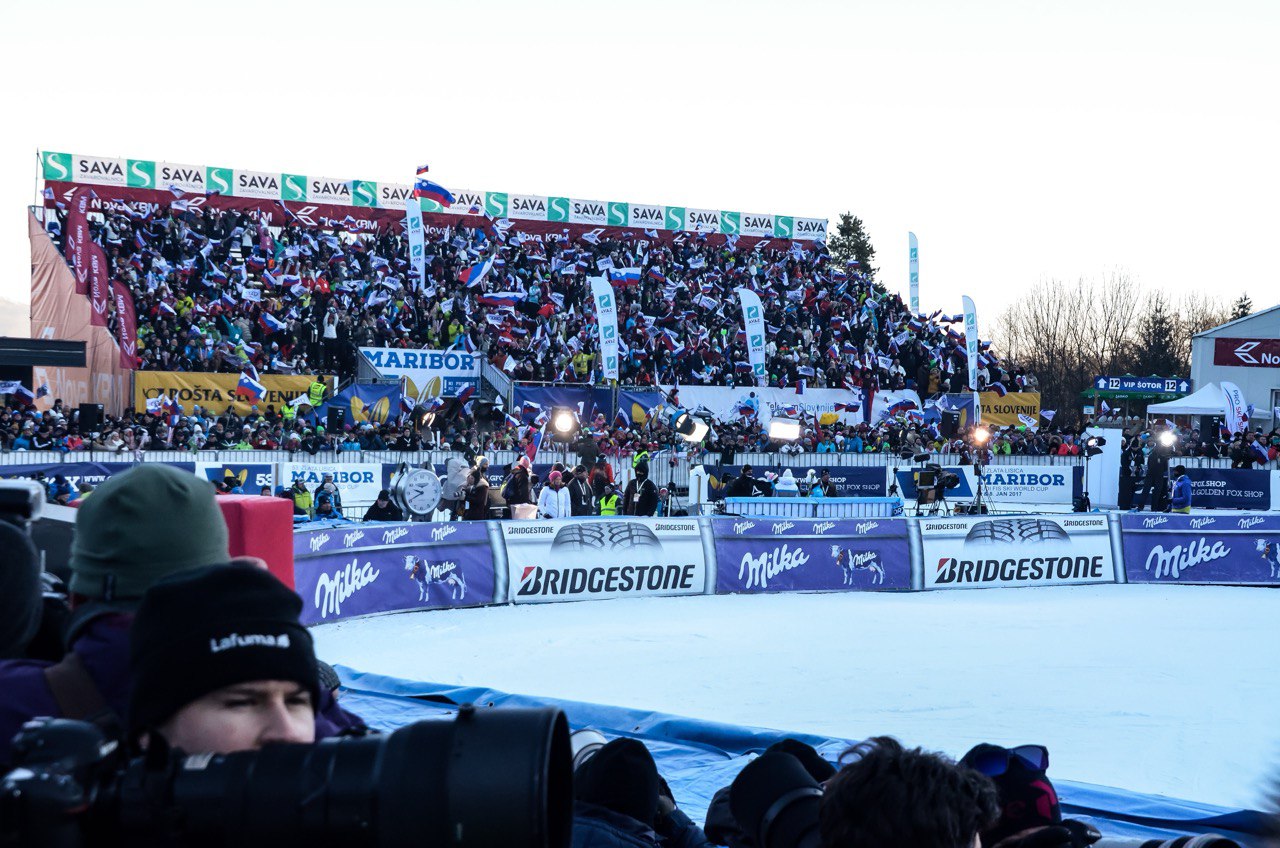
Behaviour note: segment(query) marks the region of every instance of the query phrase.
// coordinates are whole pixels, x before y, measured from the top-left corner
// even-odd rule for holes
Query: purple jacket
[[[123,719],[127,713],[130,680],[128,672],[130,614],[114,613],[95,618],[88,623],[72,646],[108,704]],[[61,713],[43,673],[51,664],[43,661],[10,660],[0,662],[0,767],[10,762],[12,740],[25,722],[37,717],[59,717]],[[360,730],[364,725],[358,717],[342,709],[328,692],[322,692],[316,719],[316,738],[321,739],[337,735],[347,730]]]

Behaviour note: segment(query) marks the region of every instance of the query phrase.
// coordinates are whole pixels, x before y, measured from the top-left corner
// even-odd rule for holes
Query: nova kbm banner
[[[911,580],[906,521],[723,518],[712,521],[716,552],[718,593],[805,591],[852,591],[878,589],[911,589]]]
[[[1115,582],[1116,575],[1106,515],[1071,514],[1005,518],[961,516],[919,519],[925,589],[939,589],[1061,585]]]
[[[514,604],[613,598],[703,594],[706,589],[707,566],[698,522],[693,519],[629,519],[609,520],[550,520],[533,522],[511,521],[501,523],[508,558],[510,599]]]
[[[389,378],[402,377],[407,379],[405,394],[419,402],[436,397],[456,397],[464,388],[473,387],[478,388],[482,360],[479,356],[459,350],[410,350],[395,348],[360,347],[360,353],[379,376]]]
[[[310,376],[262,375],[259,381],[267,390],[260,398],[255,398],[238,389],[239,375],[196,372],[164,372],[143,370],[134,373],[134,409],[145,410],[147,400],[167,395],[180,403],[185,413],[191,413],[194,404],[221,415],[230,408],[239,415],[247,415],[252,405],[257,405],[263,413],[270,404],[278,410],[307,391],[308,387],[314,378]],[[333,387],[333,377],[318,378]]]
[[[604,277],[593,277],[589,280],[594,303],[602,362],[603,374],[606,379],[617,381],[619,377],[617,321],[617,312],[613,288]]]
[[[1280,516],[1236,515],[1213,516],[1165,515],[1121,515],[1122,538],[1126,571],[1128,582],[1174,582],[1178,583],[1280,585]]]
[[[302,624],[310,625],[375,613],[488,605],[494,602],[495,576],[486,524],[460,523],[375,524],[345,525],[294,534],[295,589],[303,601]]]

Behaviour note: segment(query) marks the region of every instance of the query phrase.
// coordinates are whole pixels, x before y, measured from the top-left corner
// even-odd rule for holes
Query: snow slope
[[[640,599],[399,614],[315,627],[320,657],[366,671],[437,682],[487,686],[513,692],[643,708],[724,722],[855,738],[884,734],[958,756],[975,742],[1045,743],[1051,751],[1050,776],[1220,804],[1259,808],[1265,779],[1280,770],[1280,683],[1272,659],[1280,643],[1280,594],[1269,590],[1215,587],[1110,585],[893,594],[807,594]]]

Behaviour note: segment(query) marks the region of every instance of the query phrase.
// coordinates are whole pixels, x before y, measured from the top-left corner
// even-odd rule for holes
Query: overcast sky
[[[974,295],[981,317],[994,316],[1023,287],[1045,277],[1075,278],[1123,268],[1148,286],[1234,297],[1247,288],[1259,308],[1280,301],[1280,48],[1280,2],[912,1],[858,2],[645,2],[274,3],[68,2],[8,3],[0,14],[0,104],[7,119],[0,142],[0,299],[30,300],[25,208],[35,195],[36,149],[401,182],[423,161],[444,186],[831,218],[847,208],[867,222],[884,283],[905,291],[908,230],[920,236],[922,306],[959,312],[961,292]]]

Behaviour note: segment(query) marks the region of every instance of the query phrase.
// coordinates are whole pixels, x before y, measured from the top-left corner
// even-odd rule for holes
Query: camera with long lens
[[[759,848],[821,848],[819,825],[819,812],[823,791],[821,786],[795,756],[779,752],[767,752],[748,764],[733,781],[730,791],[730,808],[737,823]]]
[[[463,704],[454,721],[434,720],[407,725],[386,736],[331,739],[308,745],[277,745],[240,753],[188,755],[156,745],[142,758],[127,760],[94,724],[60,719],[41,719],[28,723],[13,742],[14,769],[0,779],[0,846],[37,846],[53,848],[180,845],[249,848],[399,846],[427,848],[567,848],[571,839],[572,781],[568,724],[557,709],[480,709]]]
[[[1141,840],[1122,838],[1103,838],[1092,844],[1091,848],[1240,848],[1239,843],[1218,834],[1201,834],[1197,835],[1180,836],[1166,840],[1155,839]]]
[[[921,504],[929,504],[944,499],[946,491],[956,488],[960,485],[960,478],[956,473],[945,469],[938,463],[927,463],[916,475],[917,501]]]

